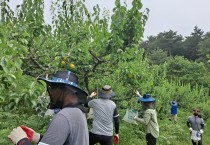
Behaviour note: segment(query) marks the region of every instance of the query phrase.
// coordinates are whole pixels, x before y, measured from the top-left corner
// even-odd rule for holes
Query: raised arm
[[[90,107],[88,105],[89,101],[93,99],[93,97],[94,97],[98,94],[96,92],[92,92],[90,96],[88,96],[87,101],[84,105],[86,107]]]
[[[140,97],[141,97],[141,95],[137,89],[135,92],[135,94]]]

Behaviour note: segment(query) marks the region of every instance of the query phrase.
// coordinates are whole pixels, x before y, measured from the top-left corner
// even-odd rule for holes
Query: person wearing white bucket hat
[[[57,108],[61,109],[53,118],[44,136],[41,135],[30,128],[25,126],[21,126],[14,129],[13,130],[8,137],[14,144],[19,145],[32,145],[31,141],[40,145],[89,145],[88,129],[86,120],[84,104],[87,100],[87,93],[78,86],[78,77],[73,72],[69,71],[58,71],[50,78],[37,78],[45,82],[47,86],[47,90],[50,97],[49,109]]]
[[[114,119],[115,133],[114,137],[116,142],[114,143],[118,143],[119,139],[119,134],[118,136],[119,130],[119,116],[117,108],[115,103],[111,100],[110,99],[116,94],[112,91],[112,87],[108,85],[106,85],[102,87],[102,88],[98,93],[98,99],[93,99],[93,97],[97,94],[93,92],[88,98],[88,102],[84,105],[93,109],[93,123],[92,128],[89,133],[89,137],[90,145],[95,145],[93,144],[99,143],[102,145],[112,145],[113,143],[113,121]]]
[[[178,108],[178,104],[176,100],[174,98],[171,102],[170,100],[171,111],[171,115],[169,119],[169,120],[175,122],[173,123],[177,123],[177,118]]]
[[[143,98],[137,90],[136,93],[139,98],[138,97],[138,102],[141,103],[143,110],[143,118],[138,118],[138,116],[136,116],[135,115],[134,120],[138,121],[146,127],[145,129],[146,133],[146,139],[147,145],[156,145],[156,140],[159,136],[159,126],[157,120],[157,114],[155,108],[155,98],[152,98],[150,94],[145,94],[144,93]]]

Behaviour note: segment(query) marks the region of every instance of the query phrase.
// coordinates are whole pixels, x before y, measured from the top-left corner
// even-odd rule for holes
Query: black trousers
[[[152,137],[152,134],[148,133],[150,134],[146,134],[146,139],[147,145],[156,145],[156,139],[153,135]]]
[[[199,140],[198,143],[197,143],[192,140],[192,144],[195,145],[202,145],[202,140]]]
[[[94,134],[90,132],[89,133],[89,145],[93,145],[97,143],[100,143],[100,145],[112,145],[113,143],[113,136],[107,136]]]
[[[201,137],[201,141],[200,139],[197,143],[192,140],[192,144],[195,145],[202,145],[202,134]]]
[[[198,142],[194,142],[192,139],[192,145],[202,145],[202,134],[201,136],[201,140],[199,140]],[[190,134],[191,136],[191,133]]]

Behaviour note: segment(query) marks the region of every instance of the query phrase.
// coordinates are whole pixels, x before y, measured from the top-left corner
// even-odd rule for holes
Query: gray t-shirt
[[[93,110],[93,126],[91,130],[92,133],[100,135],[111,136],[113,135],[113,117],[116,117],[120,115],[117,112],[115,115],[114,111],[115,113],[116,104],[112,101],[108,99],[94,99],[90,101],[89,100],[88,106],[92,108]]]
[[[76,108],[72,108],[69,107],[62,109],[60,112],[55,115],[47,130],[45,134],[41,140],[41,143],[43,143],[51,145],[89,145],[89,142],[88,129],[85,115],[80,109]]]
[[[197,116],[191,115],[193,116],[188,117],[188,121],[190,124],[192,129],[198,131],[201,129],[201,125],[204,125],[204,120],[201,118]]]

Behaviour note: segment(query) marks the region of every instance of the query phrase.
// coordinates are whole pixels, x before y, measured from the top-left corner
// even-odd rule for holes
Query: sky
[[[196,26],[205,32],[205,33],[210,31],[210,0],[142,0],[143,7],[142,10],[143,11],[147,8],[150,10],[149,15],[149,17],[146,24],[144,34],[144,39],[147,39],[147,37],[152,35],[155,36],[159,33],[171,30],[174,31],[183,36],[188,36],[192,33],[195,26]],[[112,10],[115,5],[115,0],[86,0],[85,4],[90,11],[92,11],[92,7],[97,4],[99,4],[100,8],[103,9],[105,8],[110,11],[110,14],[112,14]],[[49,7],[51,2],[51,0],[45,0],[45,5],[46,9],[44,14],[46,23],[50,24],[51,22],[50,11]],[[21,4],[23,0],[10,0],[10,6],[14,9],[17,4]],[[126,2],[129,9],[131,6],[132,0],[128,0]],[[123,5],[124,0],[121,0],[121,1]]]

